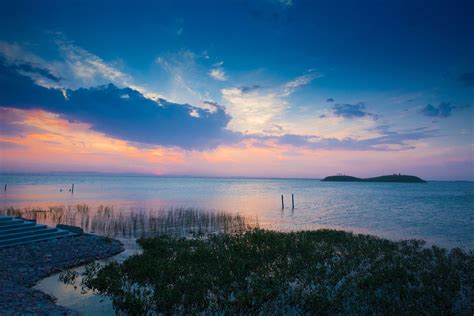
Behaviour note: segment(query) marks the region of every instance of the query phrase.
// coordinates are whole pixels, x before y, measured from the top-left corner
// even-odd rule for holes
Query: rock
[[[79,234],[83,234],[83,229],[79,227],[70,225],[61,224],[57,224],[56,227],[56,228],[64,230],[67,230],[74,233]]]

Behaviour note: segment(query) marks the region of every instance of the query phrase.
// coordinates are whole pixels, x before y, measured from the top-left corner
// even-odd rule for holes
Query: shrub
[[[425,248],[424,242],[417,240],[395,242],[375,237],[331,230],[325,230],[284,233],[258,229],[233,235],[223,234],[195,239],[179,239],[163,236],[139,240],[143,253],[129,258],[122,264],[110,263],[102,267],[95,265],[86,271],[83,285],[111,297],[117,310],[130,314],[163,313],[237,313],[250,314],[265,313],[375,314],[471,314],[474,295],[474,262],[472,253],[466,253],[459,249],[448,251],[437,247]]]

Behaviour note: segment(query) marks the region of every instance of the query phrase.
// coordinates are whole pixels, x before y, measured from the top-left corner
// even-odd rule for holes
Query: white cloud
[[[87,86],[95,86],[103,84],[113,83],[121,87],[129,87],[140,92],[146,97],[155,100],[163,98],[173,101],[172,99],[168,98],[161,93],[144,86],[136,83],[133,77],[119,69],[119,67],[105,61],[101,58],[78,46],[70,42],[57,41],[57,44],[65,59],[64,62],[72,72],[75,79],[75,88]]]
[[[67,70],[71,71],[77,82],[76,85],[83,87],[84,86],[94,86],[111,82],[120,86],[131,86],[133,78],[99,57],[76,45],[71,42],[59,41],[58,39],[57,44],[59,49],[64,58],[64,62],[68,69]]]
[[[158,56],[154,61],[163,68],[167,72],[170,77],[170,85],[171,87],[168,92],[169,97],[178,103],[189,103],[196,104],[203,100],[203,96],[196,90],[192,87],[198,86],[200,84],[190,78],[198,77],[199,69],[196,59],[201,56],[189,50],[184,50],[174,54],[169,54],[166,56]]]
[[[202,101],[201,103],[200,101],[199,107],[203,109],[207,110],[211,113],[215,113],[218,109],[218,105],[216,102],[212,101]]]
[[[35,54],[28,51],[22,46],[18,44],[4,42],[0,41],[0,53],[6,60],[9,64],[25,64],[42,69],[46,70],[51,74],[61,79],[57,82],[37,72],[30,72],[24,73],[33,79],[36,84],[49,88],[68,89],[77,89],[81,87],[88,87],[112,83],[121,87],[129,87],[138,91],[147,97],[153,99],[163,98],[165,97],[161,94],[135,82],[132,76],[124,72],[112,63],[108,62],[71,42],[60,40],[55,41],[62,59],[63,60],[46,60]]]
[[[198,113],[197,109],[192,109],[189,113],[190,116],[198,118],[200,117],[199,112]]]
[[[221,89],[222,97],[227,111],[232,118],[228,126],[231,130],[247,133],[262,133],[270,128],[274,120],[280,116],[287,106],[287,101],[279,97],[277,93],[273,92],[261,93],[262,92],[243,93],[239,88]]]
[[[312,81],[317,78],[321,77],[321,74],[312,69],[310,69],[307,73],[296,78],[286,83],[283,87],[281,95],[284,96],[288,96],[295,92],[298,89],[307,85]]]
[[[214,68],[209,71],[209,75],[213,78],[220,81],[225,81],[228,79],[224,71],[221,67],[218,67]]]
[[[167,94],[178,103],[187,103],[195,105],[199,107],[207,108],[208,106],[202,101],[212,99],[210,92],[215,86],[214,80],[218,80],[222,81],[227,80],[227,76],[222,68],[223,62],[219,61],[213,65],[213,69],[209,72],[209,62],[211,58],[206,50],[200,53],[196,53],[188,50],[181,50],[181,51],[161,55],[156,58],[155,62],[163,68],[168,74],[170,78],[168,85],[168,89]]]
[[[26,50],[20,45],[16,43],[9,43],[4,41],[0,41],[0,53],[8,62],[13,63],[20,63],[27,62],[34,65],[45,65],[45,61],[41,58],[36,55],[31,53]]]
[[[285,119],[283,115],[289,104],[286,98],[298,89],[303,87],[321,75],[312,70],[307,73],[281,85],[273,89],[255,89],[248,91],[242,88],[229,88],[221,90],[222,97],[227,111],[232,118],[228,127],[233,130],[245,133],[257,133],[267,134],[271,131],[275,131],[274,125],[285,126]]]
[[[0,41],[0,54],[8,64],[15,65],[28,65],[34,68],[38,68],[46,71],[57,78],[62,76],[54,66],[55,63],[51,63],[46,61],[40,57],[26,50],[20,45],[16,43],[9,43],[4,41]],[[38,85],[48,88],[62,88],[56,81],[37,72],[21,70],[19,72],[31,78]]]

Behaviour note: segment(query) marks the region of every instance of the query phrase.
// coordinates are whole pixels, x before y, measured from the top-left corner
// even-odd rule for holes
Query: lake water
[[[318,180],[284,179],[187,178],[171,177],[83,175],[79,174],[63,175],[5,175],[0,175],[1,191],[0,196],[0,207],[34,208],[54,206],[75,206],[79,204],[89,204],[92,213],[99,205],[110,206],[116,210],[141,212],[172,207],[195,207],[203,209],[224,211],[258,219],[260,227],[286,231],[306,229],[332,228],[372,234],[396,240],[400,239],[419,238],[446,247],[460,247],[470,250],[474,250],[474,182],[430,182],[426,184],[322,182]],[[295,210],[291,209],[291,194],[295,195]],[[281,193],[285,199],[285,209],[281,207]],[[68,191],[74,182],[74,194]],[[3,190],[3,184],[8,184],[7,191]]]
[[[110,207],[119,214],[114,217],[113,227],[129,214],[149,214],[174,207],[195,208],[212,211],[223,211],[258,220],[259,227],[286,231],[306,229],[331,228],[371,234],[396,240],[417,238],[446,247],[461,247],[467,250],[474,250],[474,182],[430,182],[426,184],[324,182],[317,180],[285,179],[232,179],[210,178],[184,178],[141,176],[72,175],[0,175],[0,185],[8,184],[7,190],[0,193],[0,212],[9,207],[24,209],[45,209],[58,206],[59,212],[32,212],[38,221],[53,226],[58,222],[73,223],[95,233],[101,233],[92,223],[100,226],[112,219],[105,215],[104,206]],[[82,292],[80,286],[76,288],[58,281],[59,274],[54,274],[40,281],[35,288],[55,297],[58,304],[78,312],[82,315],[115,315],[110,298],[98,296],[90,291]],[[133,239],[122,239],[127,251],[107,260],[121,261],[140,250]],[[291,208],[291,194],[295,195],[295,209]],[[87,213],[76,205],[89,205]],[[281,207],[281,194],[284,194],[285,208]],[[68,218],[70,212],[82,214]],[[81,272],[84,267],[77,267],[76,271]],[[69,191],[74,182],[74,193]]]

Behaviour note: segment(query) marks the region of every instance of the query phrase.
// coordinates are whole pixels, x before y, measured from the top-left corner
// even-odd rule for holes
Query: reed
[[[197,208],[188,208],[174,207],[167,209],[148,210],[144,209],[117,210],[110,206],[101,205],[94,209],[87,205],[81,204],[73,207],[69,206],[52,206],[46,209],[30,208],[17,209],[12,207],[0,210],[0,214],[36,220],[37,222],[53,226],[60,224],[79,226],[87,232],[91,232],[105,236],[130,238],[149,237],[164,235],[183,237],[194,235],[205,235],[221,233],[232,234],[258,228],[258,219],[242,216],[238,214],[232,214],[221,211],[204,210]]]

